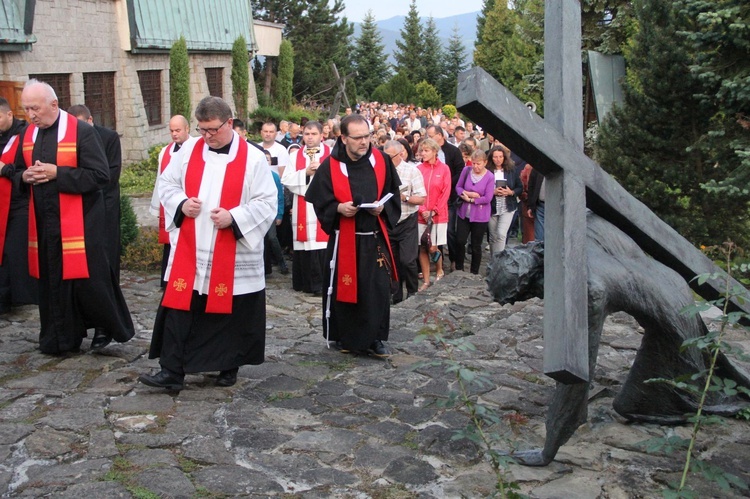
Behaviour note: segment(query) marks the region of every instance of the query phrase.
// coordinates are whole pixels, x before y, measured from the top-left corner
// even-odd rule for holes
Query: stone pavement
[[[111,344],[97,355],[88,351],[62,358],[43,355],[36,350],[39,323],[36,307],[23,307],[0,318],[0,492],[3,496],[106,497],[314,497],[399,498],[486,497],[493,492],[495,477],[479,446],[455,434],[469,422],[464,412],[439,405],[457,385],[445,366],[418,366],[418,362],[445,359],[447,354],[430,341],[414,342],[417,332],[440,329],[449,338],[466,337],[477,350],[454,353],[457,359],[484,372],[494,384],[469,391],[507,416],[498,431],[511,447],[539,447],[544,441],[544,417],[553,382],[542,374],[542,302],[538,300],[502,306],[492,302],[480,277],[456,271],[427,290],[392,308],[390,347],[395,354],[386,360],[345,354],[327,348],[321,335],[321,299],[291,291],[290,277],[274,273],[267,282],[268,321],[266,363],[241,368],[238,385],[228,388],[214,387],[215,373],[187,376],[185,389],[177,395],[137,383],[137,376],[158,366],[146,356],[159,293],[158,277],[123,273],[123,288],[139,333],[128,344]],[[637,443],[649,438],[688,434],[688,428],[625,423],[611,408],[612,399],[641,340],[634,320],[623,314],[608,319],[591,397],[589,420],[559,452],[556,461],[546,468],[508,467],[507,478],[518,482],[522,492],[536,498],[657,497],[666,482],[677,480],[681,456],[645,454]],[[707,428],[699,448],[700,455],[750,481],[750,437],[747,422],[725,419],[723,425]],[[736,497],[700,480],[695,480],[703,497]]]

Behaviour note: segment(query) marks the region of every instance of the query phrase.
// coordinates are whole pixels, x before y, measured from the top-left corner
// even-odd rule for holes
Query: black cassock
[[[11,305],[38,304],[38,293],[37,280],[29,276],[28,263],[28,192],[24,192],[15,185],[12,189],[2,264],[0,268],[0,314],[10,311]],[[13,135],[22,134],[28,124],[24,121],[14,118],[11,126],[7,132],[0,132],[0,152],[4,149],[10,139]],[[17,140],[22,139],[20,135]]]
[[[102,141],[109,168],[109,182],[103,189],[103,193],[105,209],[105,227],[108,259],[119,283],[120,271],[121,242],[120,227],[120,188],[119,181],[121,172],[122,158],[120,138],[117,132],[108,128],[98,125],[93,125]]]
[[[390,315],[391,281],[389,266],[381,265],[383,257],[390,260],[389,249],[376,217],[363,208],[355,216],[355,230],[359,233],[377,233],[373,235],[356,235],[357,286],[357,304],[336,301],[337,286],[336,281],[338,276],[334,275],[329,324],[324,316],[328,300],[327,292],[323,292],[323,334],[331,341],[340,341],[344,348],[356,351],[364,351],[376,340],[388,340]],[[353,162],[347,157],[343,144],[339,140],[330,155],[346,164],[353,199],[371,202],[381,199],[386,193],[393,193],[393,197],[384,206],[381,216],[389,228],[394,227],[400,216],[399,177],[389,157],[385,154],[386,176],[383,190],[378,193],[375,172],[370,159],[371,150],[360,160]],[[335,241],[335,232],[339,227],[340,214],[336,211],[339,203],[335,198],[330,170],[330,161],[328,157],[321,165],[309,185],[305,197],[314,207],[323,230],[331,236],[326,253],[324,290],[330,285],[331,270],[328,264],[333,256]]]
[[[100,137],[91,125],[77,121],[77,169],[58,164],[56,180],[32,186],[38,238],[40,276],[39,283],[39,305],[41,325],[40,348],[43,353],[54,354],[78,350],[88,328],[104,327],[117,342],[128,341],[134,334],[134,326],[127,306],[107,257],[104,201],[101,189],[106,186],[109,178],[109,170]],[[84,235],[89,279],[62,280],[62,249],[60,225],[60,192],[81,194],[84,214]],[[46,129],[39,129],[32,155],[32,163],[38,161],[57,164],[58,121]],[[26,164],[20,149],[15,162],[16,180],[19,181]]]

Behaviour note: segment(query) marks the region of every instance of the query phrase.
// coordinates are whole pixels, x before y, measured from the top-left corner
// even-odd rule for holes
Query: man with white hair
[[[39,279],[40,348],[43,353],[58,354],[78,351],[88,328],[100,328],[118,342],[128,341],[135,333],[127,305],[110,266],[106,252],[105,209],[102,191],[109,182],[109,169],[101,140],[95,129],[59,108],[55,92],[48,84],[31,79],[22,91],[21,102],[31,123],[22,136],[22,145],[11,168],[3,168],[3,173],[15,175],[31,193],[29,221],[29,272]]]

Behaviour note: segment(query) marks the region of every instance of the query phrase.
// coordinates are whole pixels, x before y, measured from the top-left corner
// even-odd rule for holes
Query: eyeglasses
[[[357,141],[369,140],[371,138],[369,133],[368,135],[354,136],[348,136],[347,139]]]
[[[227,118],[219,127],[213,128],[205,128],[197,127],[196,126],[195,131],[202,135],[207,135],[212,136],[216,134],[228,121],[228,120],[232,118]]]
[[[390,154],[388,154],[390,158],[394,159],[396,157],[401,155],[401,154],[399,151],[398,153]]]

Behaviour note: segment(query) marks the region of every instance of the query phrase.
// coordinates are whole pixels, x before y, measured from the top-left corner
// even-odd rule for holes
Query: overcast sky
[[[367,10],[372,10],[374,16],[377,21],[388,19],[395,16],[408,14],[410,0],[377,0],[370,2],[359,0],[345,0],[345,14],[350,22],[362,22]],[[420,17],[427,17],[431,15],[435,18],[442,18],[481,10],[483,0],[417,0],[416,4]]]

